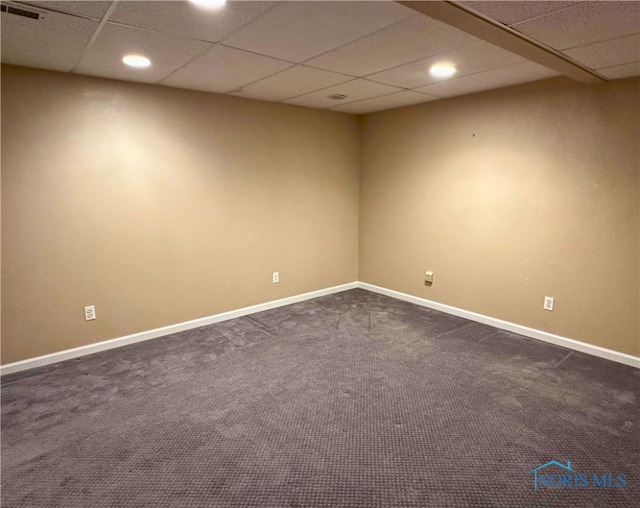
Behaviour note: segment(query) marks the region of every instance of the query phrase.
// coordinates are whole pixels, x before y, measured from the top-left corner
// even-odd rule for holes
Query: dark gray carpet
[[[133,506],[292,507],[600,506],[615,507],[640,506],[638,407],[640,371],[361,290],[354,290],[2,378],[2,506]],[[588,478],[589,486],[533,488],[533,469],[552,460],[567,464]],[[626,474],[627,487],[601,487],[590,485],[594,474]],[[546,472],[566,473],[552,465]]]

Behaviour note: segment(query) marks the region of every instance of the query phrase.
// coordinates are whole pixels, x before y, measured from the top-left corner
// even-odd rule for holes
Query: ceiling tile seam
[[[605,67],[600,67],[596,70],[603,71],[624,66],[636,64],[640,64],[640,59],[636,61],[619,64],[612,65]],[[630,76],[633,77],[638,77],[636,76]]]
[[[405,89],[404,90],[396,91],[362,99],[360,99],[346,103],[342,102],[336,106],[332,106],[326,109],[334,110],[345,105],[354,105],[362,102],[376,99],[402,93],[406,91],[413,91]],[[425,96],[425,99],[432,98],[436,100],[442,99],[446,97],[444,97],[433,94],[429,94],[415,91],[414,93],[417,93]]]
[[[314,70],[318,70],[320,71],[338,75],[347,77],[352,78],[358,78],[359,76],[342,72],[334,71],[317,67],[302,63],[298,63],[300,64],[296,64],[296,65],[310,69]]]
[[[315,55],[304,60],[298,63],[305,64],[311,60],[318,58],[333,52],[345,48],[345,47],[358,42],[371,36],[376,35],[386,30],[390,29],[396,25],[405,22],[410,18],[420,16],[418,15],[410,13],[407,17],[401,19],[389,25],[380,28],[356,38],[348,41],[343,44],[330,49],[324,52]],[[322,70],[327,70],[329,69],[318,68],[320,67],[313,67]],[[307,66],[312,67],[311,64]]]
[[[440,98],[444,98],[431,93],[422,92],[415,89],[374,81],[373,80],[361,77],[356,77],[353,79],[342,83],[329,85],[330,86],[323,87],[311,92],[306,92],[286,99],[282,99],[281,102],[289,101],[327,89],[341,86],[357,80],[363,80],[378,84],[397,88],[398,90],[362,99],[346,102],[341,102],[341,105],[352,104],[363,100],[367,100],[397,93],[404,91],[410,91],[424,95],[437,97]],[[430,83],[426,85],[420,85],[414,88],[420,88],[435,83]]]
[[[241,85],[233,88],[227,91],[223,92],[223,94],[240,93],[244,92],[244,88],[252,85],[259,82],[270,78],[278,75],[284,72],[292,69],[298,66],[296,63],[291,66],[287,67],[267,76],[258,79]]]
[[[563,52],[586,47],[591,46],[597,44],[615,41],[615,40],[622,39],[633,36],[640,36],[640,32],[635,32],[633,33],[615,37],[608,39],[604,39],[591,42],[587,44],[583,44],[576,46],[568,47],[559,51]],[[640,38],[638,44],[638,50],[640,54]]]
[[[387,82],[377,81],[371,75],[366,78],[359,78],[362,79],[366,79],[375,83],[400,88],[404,90],[417,92],[425,94],[417,89],[437,84],[451,82],[476,75],[499,70],[508,67],[525,63],[535,63],[523,58],[523,61],[501,65],[486,69],[479,70],[468,74],[458,75],[454,77],[432,81],[425,84],[418,85],[414,87],[404,87],[400,85],[394,85]]]
[[[241,25],[237,27],[216,42],[219,44],[221,44],[227,39],[231,37],[246,27],[255,22],[273,10],[279,7],[280,3],[276,1],[274,4],[250,19]],[[231,47],[232,46],[224,45],[227,47]],[[238,49],[237,47],[233,49]]]
[[[319,88],[313,91],[307,92],[293,96],[287,99],[282,99],[281,103],[292,100],[325,90],[333,87],[342,86],[362,78],[354,77],[353,79],[346,81],[342,83],[334,84]]]
[[[254,55],[289,64],[288,66],[271,74],[269,74],[258,79],[245,83],[226,92],[221,92],[224,94],[229,93],[240,92],[246,87],[263,80],[274,76],[295,67],[300,64],[287,60],[266,55],[252,51],[238,48],[219,43],[216,43],[195,58],[184,64],[186,65],[200,56],[217,46],[223,47],[229,49]],[[180,69],[177,68],[175,72]]]
[[[564,50],[557,50],[537,41],[533,40],[536,45],[540,48],[555,56],[557,58],[563,60],[568,63],[589,73],[600,80],[600,82],[609,82],[606,78],[593,69],[584,64],[581,63],[562,52]],[[561,74],[567,76],[564,72],[561,72],[551,67],[535,61],[536,60],[528,60],[535,63],[536,63]]]
[[[411,65],[417,63],[421,61],[440,57],[440,56],[450,52],[460,50],[469,46],[482,43],[489,44],[503,50],[515,55],[515,53],[510,52],[481,39],[467,44],[466,44],[452,48],[430,55],[402,64],[380,71],[368,74],[362,77],[370,77],[380,73],[385,72],[402,67],[406,65]],[[522,56],[516,55],[524,61],[527,61]]]
[[[411,17],[418,15],[408,12],[407,16],[395,22],[380,28],[354,39],[348,41],[343,44],[330,49],[324,52],[315,55],[299,62],[294,62],[298,64],[304,64],[310,60],[320,57],[354,43],[360,40],[388,29],[407,20]],[[255,21],[271,10],[279,6],[281,4],[277,4],[265,10],[265,11],[258,16],[246,23],[243,27]],[[222,43],[226,39],[230,37],[240,29],[233,32],[220,41]],[[237,49],[240,49],[233,46],[227,46]],[[270,55],[262,55],[266,57]],[[326,70],[325,68],[320,70]]]
[[[136,26],[116,21],[108,21],[107,25],[148,33],[172,37],[178,39],[182,39],[186,41],[190,41],[203,42],[209,44],[217,44],[217,42],[212,40],[200,39],[194,37],[190,37],[186,36],[149,28]],[[140,0],[133,0],[138,1]],[[154,0],[147,0],[152,1]]]
[[[265,13],[269,11],[275,7],[275,5],[268,8],[264,11],[235,29],[231,33],[220,39],[215,40],[203,39],[175,34],[171,32],[133,25],[123,22],[110,20],[109,24],[122,27],[153,33],[189,40],[208,43],[209,44],[221,44],[222,41],[247,25],[261,17]],[[237,50],[241,48],[233,48]]]
[[[445,0],[436,2],[395,0],[397,2],[413,9],[427,17],[431,17],[472,35],[479,29],[483,32],[484,36],[476,35],[481,39],[501,48],[570,78],[585,83],[603,83],[609,81],[593,70],[576,62],[557,50],[509,26],[499,22],[492,18],[456,2]],[[467,28],[458,28],[461,21]],[[466,13],[466,17],[459,17],[461,13]],[[525,55],[519,52],[523,51]]]
[[[290,66],[267,76],[259,78],[259,79],[249,82],[223,93],[227,94],[230,93],[239,93],[243,92],[245,88],[260,82],[278,75],[282,73],[293,69],[297,67],[304,67],[315,70],[321,70],[325,72],[330,72],[325,70],[313,68],[309,66],[300,64],[294,64]],[[353,78],[342,82],[345,83],[357,79],[357,76],[348,75],[341,73],[336,73],[332,72],[331,73],[343,76],[349,78]],[[314,92],[322,89],[326,87],[322,87],[305,93],[305,94]],[[280,100],[289,100],[298,96],[293,96],[288,98]],[[336,86],[343,83],[338,83],[339,84],[329,86]]]
[[[422,88],[431,84],[436,84],[434,83],[430,83],[426,85],[422,85],[413,88],[409,88],[397,85],[392,85],[385,83],[374,82],[374,83],[381,84],[394,87],[401,90],[395,92],[391,92],[388,94],[383,94],[385,95],[389,95],[393,93],[399,93],[402,91],[408,91],[424,95],[436,97],[441,98],[445,97],[431,93],[419,91],[418,88]],[[381,97],[382,95],[375,97]],[[367,100],[366,98],[361,100]],[[370,81],[372,80],[367,80]]]
[[[218,45],[215,43],[207,43],[211,45],[203,50],[204,51],[199,52],[190,59],[189,59],[181,65],[177,67],[167,74],[155,82],[157,84],[161,84],[167,79],[177,72],[184,68],[186,66],[210,51]]]
[[[341,111],[339,108],[342,106],[350,105],[348,106],[356,105],[359,103],[395,94],[400,92],[395,92],[392,94],[386,94],[383,96],[378,96],[366,99],[350,102],[352,103],[337,105],[339,106],[332,106],[326,110],[346,113],[358,115],[367,114],[369,113],[354,113],[345,111]],[[425,100],[421,102],[407,104],[403,106],[390,106],[385,109],[372,111],[372,112],[383,111],[390,109],[426,103],[427,102],[436,102],[434,101],[445,99],[445,97],[441,97],[431,96],[433,100],[428,100],[429,95],[423,94],[425,96]]]
[[[522,20],[509,24],[501,23],[506,26],[513,27],[517,25],[526,23],[537,20],[543,18],[552,14],[556,14],[566,10],[573,9],[580,6],[580,4],[585,2],[585,0],[580,0],[577,4],[569,5],[550,11]],[[484,14],[483,13],[476,11],[471,7],[467,7],[466,4],[464,7],[480,14]]]
[[[623,61],[612,65],[600,66],[594,68],[594,70],[599,72],[602,69],[608,69],[613,67],[617,67],[625,65],[628,65],[640,62],[640,55],[638,55],[635,60],[627,61]]]
[[[318,70],[346,77],[351,79],[345,81],[345,82],[352,81],[359,77],[339,72],[330,71],[302,64],[293,64],[293,65],[284,69],[278,71],[272,74],[247,83],[233,89],[226,93],[230,93],[240,91],[244,88],[260,82],[287,71],[291,70],[296,67],[303,67],[314,70]],[[313,91],[321,90],[323,88],[319,88]],[[290,63],[289,61],[283,60],[282,61]],[[306,93],[311,93],[313,92],[304,92]],[[329,85],[332,86],[338,86],[336,85]],[[234,49],[238,48],[231,48]]]
[[[423,92],[417,89],[406,89],[406,91],[409,91],[423,95],[429,96],[437,98],[447,98],[445,97],[437,94],[431,93]]]
[[[275,60],[293,65],[298,65],[299,63],[288,60],[278,57],[270,56],[265,54],[250,50],[240,48],[232,46],[220,42],[215,45],[219,46],[236,51],[247,53],[266,58],[273,60]]]
[[[46,4],[40,5],[41,4],[36,5],[26,2],[12,1],[10,0],[6,1],[2,1],[3,4],[12,5],[23,6],[27,9],[32,9],[38,11],[44,11],[44,16],[48,12],[64,15],[91,21],[100,21],[102,18],[76,13],[72,13],[50,7]]]
[[[338,103],[334,106],[329,107],[325,107],[322,109],[331,109],[340,106],[349,104],[353,104],[357,102],[366,99],[358,99],[348,100],[348,96],[344,99],[336,101]],[[367,99],[372,99],[389,95],[396,93],[398,93],[403,90],[397,90],[390,92],[385,92],[385,93],[365,98]],[[290,100],[295,100],[293,99],[287,99]],[[304,95],[309,95],[308,93]]]
[[[454,82],[463,78],[467,78],[481,74],[492,72],[527,63],[537,63],[527,60],[523,62],[518,62],[504,65],[497,67],[491,69],[478,71],[473,73],[462,76],[457,76],[453,78],[442,80],[432,82],[412,88],[407,89],[411,91],[418,92],[417,88],[422,88],[443,83]],[[430,93],[428,92],[419,92],[422,93]],[[548,69],[554,72],[553,69]],[[510,84],[505,86],[511,86]],[[543,67],[545,67],[541,65],[537,64]]]
[[[228,36],[226,36],[222,39],[214,40],[196,38],[156,29],[138,26],[119,21],[111,20],[106,21],[110,25],[136,30],[143,32],[151,33],[168,36],[190,41],[204,42],[210,44],[221,44],[221,41]],[[259,15],[246,22],[240,27],[232,32],[233,33],[260,17],[264,13],[260,13]],[[62,11],[60,11],[59,14],[72,15]],[[272,6],[263,12],[267,12],[275,6]],[[85,19],[96,20],[100,18],[87,18]],[[249,51],[238,48],[232,48],[249,52]],[[118,0],[114,3],[120,3],[121,0]],[[264,57],[269,55],[260,55]],[[83,16],[75,16],[79,18]],[[225,45],[225,47],[231,47],[229,46]]]
[[[424,85],[412,89],[408,88],[404,88],[401,90],[406,91],[408,91],[419,94],[438,98],[446,98],[447,96],[438,95],[438,94],[431,92],[427,92],[419,90],[418,88],[422,88],[429,85]]]
[[[419,62],[425,60],[436,57],[449,52],[459,50],[468,46],[480,43],[487,42],[477,38],[478,40],[468,43],[463,44],[459,46],[456,46],[440,52],[423,56],[414,60],[409,61],[380,70],[370,73],[355,77],[367,78],[383,72],[386,72],[401,67]],[[305,64],[309,67],[330,72],[338,73],[338,72],[325,68],[316,66],[309,64]]]
[[[345,85],[360,78],[355,78],[347,81],[343,81],[342,83],[336,83],[332,85],[322,87],[313,89],[298,95],[293,95],[284,99],[280,99],[280,102],[284,102],[291,101],[299,97],[303,97],[306,95],[310,95],[317,92],[338,86]],[[344,102],[341,104],[351,104],[348,102]]]
[[[300,64],[287,60],[266,55],[252,51],[229,46],[222,43],[210,43],[213,45],[190,60],[180,67],[176,69],[170,74],[164,77],[161,81],[168,78],[170,76],[209,51],[218,46],[237,51],[254,55],[289,64],[288,66],[271,74],[249,82],[247,82],[226,92],[221,92],[224,94],[238,92],[244,88],[258,82],[276,75],[290,69]]]
[[[74,73],[83,60],[89,48],[93,45],[100,33],[106,25],[110,16],[117,7],[121,0],[114,0],[110,5],[87,43],[83,49],[77,62],[69,72]]]
[[[561,51],[556,51],[563,59],[569,63],[581,68],[602,79],[602,82],[608,82],[609,80],[600,75],[597,70],[582,63],[567,55]],[[557,72],[556,70],[551,68],[552,67],[544,66]],[[564,73],[560,73],[564,75]]]
[[[209,42],[210,46],[203,51],[199,53],[189,60],[155,83],[161,84],[161,83],[186,66],[202,56],[206,53],[219,46],[236,51],[247,53],[266,58],[279,61],[290,65],[283,69],[254,81],[246,83],[238,87],[233,88],[228,92],[224,92],[222,94],[240,90],[246,86],[248,86],[253,83],[272,76],[291,68],[298,64],[283,59],[272,57],[251,51],[232,47],[219,43],[213,43]],[[197,40],[195,39],[186,39],[189,40]]]

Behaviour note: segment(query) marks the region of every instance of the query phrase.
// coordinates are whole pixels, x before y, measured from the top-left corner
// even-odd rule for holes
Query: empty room
[[[79,1],[1,1],[1,507],[16,507],[507,507],[640,507],[640,1],[634,1]]]

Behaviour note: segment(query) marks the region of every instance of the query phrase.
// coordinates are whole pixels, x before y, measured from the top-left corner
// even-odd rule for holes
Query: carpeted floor
[[[84,507],[113,506],[302,507],[463,507],[640,506],[639,370],[575,352],[361,290],[353,290],[2,378],[2,506]],[[624,473],[625,487],[593,486],[594,473],[601,483]],[[532,470],[552,460],[570,466],[572,473],[555,464],[539,471],[537,491]],[[553,482],[567,481],[579,486],[546,486],[543,477]]]

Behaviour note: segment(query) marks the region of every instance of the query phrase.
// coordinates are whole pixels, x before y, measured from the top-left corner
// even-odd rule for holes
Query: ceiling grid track
[[[605,83],[607,80],[597,73],[578,64],[555,50],[542,45],[511,28],[456,3],[449,1],[403,1],[397,0],[397,3],[454,27],[510,52],[554,70],[572,79],[587,84]]]
[[[640,76],[640,1],[589,1],[527,2],[511,0],[492,2],[472,0],[348,2],[228,1],[226,5],[208,9],[186,1],[94,1],[2,0],[2,64],[206,92],[297,106],[363,114],[562,77],[589,85]],[[123,59],[135,53],[148,61],[145,68],[128,67]],[[445,75],[436,71],[446,66],[451,72]],[[31,13],[21,15],[16,9]]]
[[[110,17],[113,12],[117,7],[121,0],[114,0],[110,5],[103,17],[96,28],[93,34],[85,46],[78,60],[74,66],[69,73],[75,73],[78,67],[82,61],[85,55],[88,50],[94,43],[98,37],[100,33],[106,25]]]

